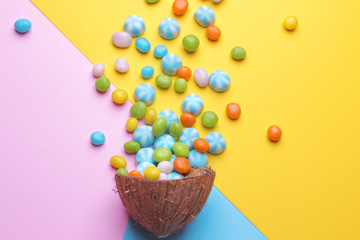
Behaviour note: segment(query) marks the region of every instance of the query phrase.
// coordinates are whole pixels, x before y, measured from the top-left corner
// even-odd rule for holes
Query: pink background
[[[113,177],[115,170],[110,167],[109,158],[116,154],[124,155],[122,145],[132,137],[126,132],[124,123],[129,116],[130,103],[120,106],[113,105],[111,98],[111,90],[104,94],[98,94],[94,87],[95,79],[91,74],[92,65],[40,12],[31,2],[23,0],[11,1],[1,1],[0,42],[1,46],[0,63],[1,84],[0,91],[0,144],[1,148],[0,173],[0,239],[121,239],[127,225],[128,217],[118,196],[112,191],[115,185]],[[16,33],[13,26],[15,21],[20,18],[28,18],[32,23],[32,28],[29,33],[23,35]],[[92,132],[97,130],[104,132],[106,136],[106,143],[100,147],[92,146],[89,139]],[[125,156],[128,160],[129,169],[133,169],[133,156]]]

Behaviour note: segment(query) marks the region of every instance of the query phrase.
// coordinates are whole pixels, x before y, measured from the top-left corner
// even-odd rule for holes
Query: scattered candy
[[[142,68],[141,73],[142,77],[145,79],[151,78],[153,76],[154,72],[154,68],[150,66],[145,66],[147,67]]]
[[[25,33],[29,31],[31,27],[31,22],[27,19],[19,19],[15,22],[14,26],[16,31],[20,33]]]
[[[196,51],[198,47],[200,42],[198,38],[194,35],[189,34],[184,37],[182,41],[184,47],[186,51],[190,52],[194,52]]]
[[[175,142],[172,148],[174,153],[177,157],[187,157],[189,154],[190,150],[188,146],[184,143],[180,142],[176,142],[176,144]]]
[[[139,151],[140,149],[140,144],[137,142],[133,141],[129,141],[124,144],[124,148],[126,152],[132,154],[130,153],[135,153]]]
[[[111,166],[117,169],[121,168],[125,168],[127,164],[127,162],[124,157],[117,155],[115,155],[110,158],[110,162]]]
[[[174,122],[170,125],[169,132],[172,137],[176,138],[180,136],[183,130],[183,129],[182,125],[178,122]]]
[[[196,122],[196,117],[190,113],[183,113],[180,118],[181,124],[185,127],[192,127]]]
[[[195,13],[194,16],[196,22],[203,27],[207,27],[214,24],[215,20],[215,15],[213,9],[209,8],[211,7],[204,6],[202,6],[198,8]]]
[[[193,73],[194,79],[196,83],[199,87],[206,87],[208,85],[209,81],[209,76],[207,72],[204,68],[198,68],[194,70],[194,75]]]
[[[230,79],[229,75],[225,72],[220,70],[217,70],[212,73],[209,78],[209,84],[211,89],[217,92],[224,92],[229,88],[230,84]]]
[[[157,118],[157,112],[154,108],[150,107],[147,110],[146,114],[145,115],[145,123],[148,125],[152,125],[155,121]]]
[[[220,38],[221,34],[221,30],[217,27],[213,25],[206,27],[206,35],[208,39],[212,41],[216,41]]]
[[[124,168],[119,168],[116,172],[116,174],[123,175],[123,176],[127,176],[128,175],[128,171]]]
[[[171,152],[173,147],[173,146],[175,143],[175,139],[171,136],[167,134],[164,134],[159,137],[157,137],[154,143],[153,148],[155,150],[159,148],[168,148]]]
[[[203,109],[203,101],[201,97],[199,95],[195,94],[188,94],[184,99],[181,106],[184,113],[187,112],[188,112],[196,116],[200,115]]]
[[[219,133],[215,132],[211,132],[205,136],[205,140],[209,143],[209,148],[208,152],[216,155],[221,153],[225,150],[226,146],[226,142],[224,137]]]
[[[155,136],[153,134],[152,127],[147,125],[144,125],[139,127],[134,131],[133,136],[133,141],[137,142],[139,143],[141,147],[147,147],[152,146],[155,140]]]
[[[142,53],[146,53],[150,51],[151,47],[151,45],[147,39],[143,37],[139,37],[141,38],[136,39],[135,43],[136,49]]]
[[[113,33],[112,37],[112,41],[115,46],[121,48],[126,48],[130,46],[132,41],[132,36],[127,32],[123,31],[120,31]]]
[[[182,78],[188,81],[191,78],[192,72],[190,68],[186,66],[183,66],[179,68],[177,74],[179,78]]]
[[[147,111],[147,106],[144,102],[140,101],[139,101],[132,105],[131,109],[130,107],[130,112],[131,116],[137,118],[135,119],[140,119],[144,117]]]
[[[163,161],[159,163],[158,166],[157,166],[161,173],[167,174],[166,175],[171,173],[173,171],[174,167],[173,168],[173,163],[172,163],[168,161]]]
[[[158,179],[156,180],[169,180],[169,179],[168,175],[164,173],[160,173],[160,175]]]
[[[246,51],[241,47],[234,47],[231,51],[231,55],[234,60],[243,60],[246,56]]]
[[[176,170],[177,171],[181,173],[186,173],[190,172],[191,168],[191,164],[190,164],[189,160],[183,157],[179,157],[177,158],[176,158],[173,165]]]
[[[143,178],[142,174],[138,171],[137,170],[133,170],[129,172],[128,176],[136,177]]]
[[[153,154],[153,159],[157,162],[168,161],[170,160],[172,155],[171,151],[167,148],[159,148],[155,149],[155,150]]]
[[[212,0],[212,2],[217,3],[219,3],[223,1],[221,0]]]
[[[175,91],[179,93],[181,93],[185,92],[185,91],[187,88],[187,82],[186,80],[182,78],[178,78],[175,82],[174,85]]]
[[[95,78],[96,77],[101,77],[104,73],[105,69],[105,65],[102,63],[98,63],[94,65],[92,71],[92,72]]]
[[[284,19],[283,24],[283,25],[286,30],[290,31],[294,30],[297,26],[298,22],[297,18],[294,16],[288,16]]]
[[[181,174],[176,172],[173,172],[169,174],[168,177],[169,180],[175,180],[184,178],[185,177]]]
[[[97,131],[93,133],[92,132],[90,139],[93,145],[98,146],[102,145],[105,141],[105,135],[101,132]]]
[[[181,61],[180,57],[175,54],[168,54],[164,56],[161,61],[161,68],[164,73],[171,76],[176,75],[178,70],[182,65],[182,61]]]
[[[128,32],[132,37],[137,37],[143,34],[145,30],[145,23],[143,19],[139,16],[135,15],[131,15],[133,16],[128,17],[125,22],[124,25],[124,31]]]
[[[181,16],[185,14],[188,8],[189,3],[188,2],[187,0],[175,0],[173,3],[172,7],[173,11],[173,13],[177,16]]]
[[[218,121],[218,117],[215,113],[211,111],[206,111],[208,112],[204,112],[201,117],[202,124],[206,127],[210,128],[214,127],[217,123]]]
[[[208,163],[208,157],[206,153],[202,153],[195,150],[191,150],[189,154],[188,159],[191,165],[191,166],[195,166],[200,168],[203,167],[207,167]]]
[[[156,94],[154,87],[151,84],[147,83],[142,83],[137,86],[134,92],[134,95],[135,101],[142,101],[146,103],[146,105],[150,105],[154,102]]]
[[[156,167],[154,166],[151,166],[147,167],[144,171],[144,177],[148,179],[155,180],[160,177],[160,170]]]
[[[128,119],[126,123],[126,130],[131,133],[132,132],[134,132],[138,126],[138,120],[136,118],[132,117]]]
[[[125,103],[127,101],[128,97],[128,95],[126,91],[122,89],[118,89],[114,90],[112,94],[112,98],[113,102],[120,105]]]
[[[157,58],[163,58],[168,52],[168,48],[167,50],[166,46],[162,45],[159,45],[155,47],[154,52],[154,56]]]
[[[226,111],[227,115],[230,119],[234,120],[238,119],[241,113],[241,109],[239,105],[240,104],[234,103],[229,103],[226,107]]]
[[[273,125],[269,127],[267,131],[267,134],[270,141],[275,142],[279,141],[282,135],[282,131],[277,125]]]
[[[110,81],[107,77],[103,76],[103,77],[98,78],[95,83],[95,84],[97,91],[102,92],[106,92],[110,87]]]
[[[171,78],[167,75],[165,74],[161,74],[159,75],[155,78],[156,84],[159,86],[157,87],[163,88],[165,89],[170,87],[172,83],[172,82]]]
[[[165,110],[161,111],[158,115],[158,117],[164,117],[166,119],[167,123],[167,127],[166,132],[168,132],[171,124],[174,122],[179,122],[179,119],[177,115],[174,111],[170,110]]]
[[[143,176],[144,174],[144,172],[147,167],[154,166],[155,168],[155,165],[153,163],[149,162],[141,162],[143,163],[139,163],[136,167],[137,172],[138,170]]]
[[[167,122],[166,118],[162,117],[159,115],[157,119],[155,121],[152,127],[152,129],[154,136],[159,137],[165,133],[167,129]]]
[[[126,59],[119,57],[121,58],[117,58],[115,62],[115,68],[118,72],[123,73],[127,72],[129,69],[129,64]]]
[[[197,138],[194,142],[193,145],[196,151],[197,150],[199,152],[203,153],[207,152],[209,148],[209,144],[205,139],[201,138]]]
[[[187,128],[183,130],[182,133],[178,139],[178,142],[181,142],[186,144],[190,150],[193,150],[194,148],[193,143],[198,137],[199,139],[199,134],[197,130],[194,128]]]
[[[180,31],[180,25],[176,19],[168,17],[162,20],[159,25],[158,31],[161,37],[165,39],[170,40],[175,38],[179,35]]]
[[[156,3],[160,0],[145,0],[146,2],[151,4]]]
[[[143,148],[138,151],[135,156],[135,164],[136,166],[144,162],[149,162],[155,164],[155,162],[152,156],[154,152],[154,150],[150,147],[146,147],[148,148]]]

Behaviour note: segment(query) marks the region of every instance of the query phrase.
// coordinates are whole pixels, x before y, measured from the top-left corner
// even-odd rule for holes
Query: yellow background
[[[131,96],[138,83],[147,82],[155,85],[154,77],[145,81],[139,76],[142,66],[150,65],[155,68],[155,75],[160,73],[160,60],[154,58],[153,53],[141,54],[134,48],[134,41],[129,49],[116,49],[110,41],[113,32],[122,30],[123,23],[128,16],[136,14],[144,18],[147,27],[143,36],[151,42],[153,48],[160,43],[166,45],[171,53],[177,53],[182,59],[184,64],[192,68],[203,67],[210,73],[216,70],[223,70],[229,73],[232,82],[229,90],[222,94],[214,92],[209,88],[199,89],[191,78],[187,91],[183,94],[175,93],[173,86],[167,90],[158,89],[154,106],[157,110],[172,109],[181,114],[180,103],[188,93],[197,93],[203,97],[205,105],[204,110],[214,110],[219,116],[219,123],[213,130],[202,128],[199,117],[196,126],[202,136],[214,130],[224,134],[229,147],[221,156],[210,156],[210,165],[217,171],[216,186],[270,239],[358,239],[360,234],[360,182],[359,178],[360,162],[359,140],[360,130],[360,34],[360,2],[347,0],[307,0],[295,1],[281,0],[235,1],[225,0],[217,6],[210,1],[191,0],[187,14],[176,18],[181,24],[181,33],[175,40],[169,41],[162,39],[157,32],[158,23],[165,17],[173,17],[170,0],[161,0],[158,4],[148,5],[142,0],[51,0],[32,0],[37,6],[75,45],[92,63],[103,62],[106,66],[106,74],[117,87],[126,89]],[[217,43],[206,40],[205,29],[194,22],[193,13],[201,4],[214,8],[216,18],[215,25],[222,29],[222,37]],[[201,43],[196,53],[188,55],[181,46],[182,37],[189,33],[198,35]],[[266,139],[267,126],[277,124],[283,129],[283,138],[276,145]],[[229,120],[225,113],[225,105],[230,102],[238,102],[242,108],[241,118],[236,121]],[[300,24],[294,32],[287,32],[282,27],[282,19],[289,14],[297,16]],[[130,72],[120,75],[112,68],[117,57],[124,57],[130,62]],[[230,56],[231,48],[239,45],[247,50],[246,60],[239,62],[233,61]]]

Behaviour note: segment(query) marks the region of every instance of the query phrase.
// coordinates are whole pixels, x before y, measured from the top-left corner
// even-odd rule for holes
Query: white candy
[[[196,83],[199,87],[206,87],[208,85],[209,81],[209,76],[205,69],[203,68],[198,68],[194,70],[193,77]]]
[[[212,0],[212,2],[217,3],[219,3],[223,1],[221,0]]]
[[[160,171],[162,173],[166,174],[170,174],[173,170],[173,163],[172,163],[168,161],[163,161],[159,163],[157,167]]]
[[[102,63],[98,63],[94,65],[92,71],[93,75],[96,77],[101,77],[103,74],[105,70],[105,65]]]
[[[117,31],[119,32],[115,32],[112,36],[112,41],[115,46],[121,48],[126,48],[130,46],[132,41],[132,37],[128,32],[122,31]]]
[[[165,173],[160,173],[160,175],[158,179],[155,180],[169,180],[168,174],[167,176]]]
[[[121,58],[116,59],[115,64],[115,68],[118,72],[123,73],[127,72],[129,69],[129,65],[126,59],[119,57]]]

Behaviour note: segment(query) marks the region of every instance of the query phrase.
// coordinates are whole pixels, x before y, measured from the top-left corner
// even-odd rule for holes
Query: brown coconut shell
[[[188,175],[182,179],[174,180],[150,180],[142,178],[127,176],[116,174],[115,177],[117,189],[120,197],[129,214],[133,219],[158,237],[167,237],[168,235],[179,231],[191,222],[201,211],[211,191],[215,177],[215,172],[209,168],[199,168],[193,167]]]

